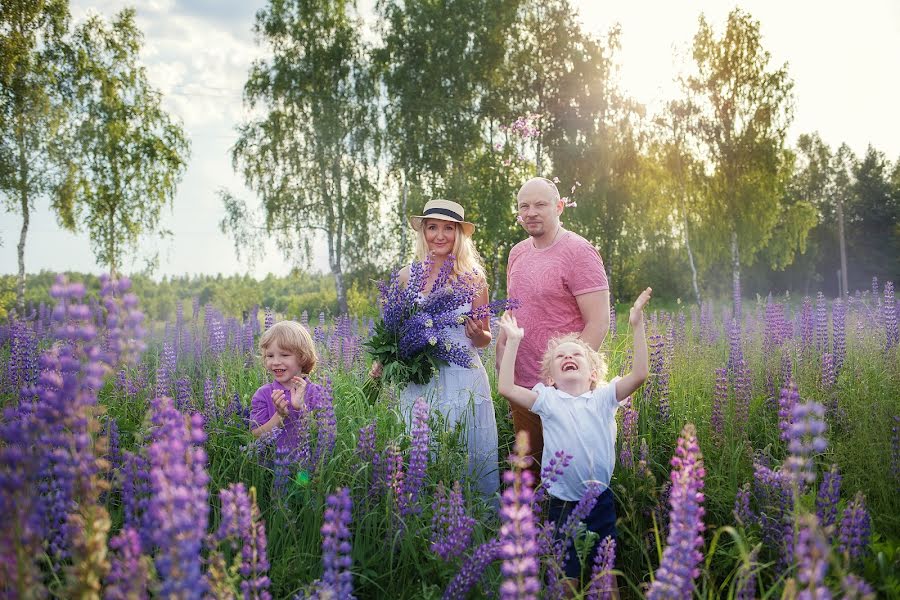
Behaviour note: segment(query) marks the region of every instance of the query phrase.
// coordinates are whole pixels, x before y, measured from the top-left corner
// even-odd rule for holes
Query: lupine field
[[[0,587],[5,597],[215,598],[563,598],[558,569],[567,547],[555,542],[544,516],[544,490],[525,469],[527,440],[514,438],[504,399],[495,397],[501,448],[502,497],[495,503],[478,498],[466,479],[465,447],[422,402],[416,406],[412,431],[406,432],[397,408],[397,390],[384,389],[373,403],[363,391],[368,365],[362,347],[372,323],[350,317],[292,315],[313,330],[320,358],[308,395],[298,447],[277,453],[274,438],[255,440],[248,431],[250,395],[267,380],[256,350],[259,334],[279,316],[252,307],[245,321],[224,317],[214,306],[180,305],[174,322],[146,323],[127,281],[104,280],[99,292],[59,279],[47,304],[33,307],[28,318],[0,326],[3,416],[0,425]],[[617,540],[603,540],[596,564],[584,565],[585,581],[578,597],[671,598],[859,598],[900,596],[900,342],[893,284],[873,281],[871,288],[840,299],[770,297],[647,313],[652,375],[619,414],[618,457],[612,483],[618,505]],[[625,319],[613,316],[606,346],[611,374],[628,368],[630,341]],[[570,523],[563,526],[574,552],[584,549],[584,532]],[[563,454],[541,475],[546,482],[567,465]],[[575,512],[588,511],[600,490],[590,489]],[[482,359],[492,366],[492,349]]]

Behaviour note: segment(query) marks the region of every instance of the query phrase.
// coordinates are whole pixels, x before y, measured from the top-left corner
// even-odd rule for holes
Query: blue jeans
[[[616,518],[615,505],[613,493],[608,487],[598,498],[594,507],[583,521],[589,531],[596,532],[599,536],[588,554],[586,565],[589,570],[592,566],[599,549],[599,542],[609,536],[616,539],[616,530],[615,526]],[[554,523],[556,528],[556,539],[561,539],[561,529],[566,522],[570,513],[578,503],[574,501],[565,501],[550,496],[549,513],[550,522]],[[567,543],[564,561],[564,570],[567,578],[581,579],[582,567],[571,539]]]

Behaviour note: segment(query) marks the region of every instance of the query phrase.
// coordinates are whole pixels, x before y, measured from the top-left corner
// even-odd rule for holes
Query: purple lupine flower
[[[122,456],[119,443],[119,430],[117,420],[110,418],[105,422],[103,434],[107,439],[107,457],[110,463],[110,468],[114,470],[120,468],[122,464]]]
[[[856,575],[851,573],[841,578],[841,587],[843,594],[843,600],[874,600],[876,596],[873,588],[865,581]]]
[[[264,331],[266,331],[274,325],[275,319],[274,314],[271,308],[265,306],[264,311]]]
[[[793,380],[793,363],[791,355],[788,351],[782,352],[781,361],[781,387],[788,387],[789,382]]]
[[[189,404],[191,400],[192,393],[191,386],[191,379],[184,377],[178,379],[176,382],[176,389],[175,406],[180,411],[185,411],[190,408]]]
[[[206,470],[206,454],[202,446],[205,439],[202,414],[197,413],[186,419],[174,408],[169,398],[162,397],[153,401],[153,422],[156,427],[148,453],[151,467],[150,474],[152,492],[148,512],[154,526],[151,535],[152,542],[159,548],[155,560],[161,584],[160,595],[188,598],[201,598],[206,590],[201,567],[201,551],[206,532],[209,508],[207,485],[209,479]]]
[[[853,560],[859,559],[865,554],[869,541],[871,530],[871,520],[865,505],[865,499],[862,492],[857,492],[852,501],[848,504],[843,513],[839,528],[839,552]]]
[[[330,379],[326,379],[324,385],[308,384],[305,395],[306,408],[308,412],[315,414],[318,431],[315,452],[312,457],[310,467],[313,468],[331,457],[336,441],[336,422],[331,383]],[[301,436],[308,430],[308,426],[301,422],[298,428]],[[301,439],[300,448],[303,444]]]
[[[755,600],[756,596],[756,577],[754,572],[758,559],[759,547],[757,546],[749,554],[746,561],[742,563],[738,570],[736,596],[737,600]]]
[[[758,462],[754,462],[754,493],[759,505],[758,520],[764,545],[771,548],[779,548],[783,551],[779,558],[780,566],[785,567],[790,563],[789,556],[790,550],[787,546],[792,535],[793,494],[790,481],[781,471],[775,472],[768,467]]]
[[[610,600],[614,591],[616,591],[615,576],[612,572],[615,567],[616,543],[612,536],[608,536],[600,542],[599,550],[595,558],[590,582],[586,596],[586,600]]]
[[[610,302],[609,328],[608,332],[611,339],[616,337],[617,332],[617,318],[615,306],[614,302]]]
[[[163,348],[157,371],[156,396],[165,396],[171,394],[171,389],[172,379],[174,376],[176,368],[176,354],[174,348],[170,341],[164,341]]]
[[[686,597],[693,595],[694,585],[693,581],[699,574],[699,564],[704,555],[698,549],[703,543],[702,533],[705,528],[703,521],[704,509],[702,505],[704,499],[703,490],[705,471],[694,427],[690,422],[684,427],[672,460],[669,526],[666,547],[647,597],[652,600],[663,598]]]
[[[372,461],[376,454],[376,420],[368,425],[360,428],[358,438],[356,449],[356,456],[360,463],[367,464]]]
[[[724,431],[724,413],[728,400],[728,373],[726,368],[716,369],[716,377],[715,392],[713,400],[710,425],[711,425],[713,439],[718,444],[725,440]]]
[[[882,308],[886,338],[886,349],[889,350],[900,343],[900,328],[898,328],[898,324],[897,305],[894,298],[894,286],[893,282],[889,281],[884,284],[884,302]]]
[[[463,600],[469,597],[469,593],[474,585],[480,580],[485,570],[491,563],[500,558],[502,545],[499,540],[491,539],[478,547],[472,555],[463,565],[460,570],[448,586],[442,596],[443,600]]]
[[[633,457],[632,450],[637,434],[638,419],[639,415],[637,410],[633,408],[633,400],[632,396],[628,396],[622,403],[623,408],[622,413],[622,428],[621,445],[619,459],[623,467],[628,468],[633,468]],[[540,494],[543,486],[538,491]]]
[[[750,371],[743,358],[737,360],[734,371],[735,413],[735,423],[740,431],[746,431],[746,427],[749,420],[749,413],[752,394],[752,385]]]
[[[125,528],[117,535],[110,539],[109,546],[112,551],[110,557],[110,570],[106,577],[106,584],[104,590],[104,597],[113,600],[135,600],[148,598],[148,558],[142,555],[140,539],[137,532],[131,528]]]
[[[419,514],[422,509],[418,502],[418,498],[424,483],[428,458],[430,435],[428,403],[421,397],[415,400],[413,411],[412,439],[408,469],[405,476],[399,502],[401,515]]]
[[[740,322],[733,318],[728,328],[729,342],[729,355],[727,369],[733,374],[738,366],[739,362],[743,361],[742,340],[742,332]]]
[[[124,514],[124,527],[133,529],[140,534],[143,548],[149,552],[152,547],[152,543],[150,537],[152,528],[147,521],[151,490],[150,481],[150,464],[142,454],[125,451],[123,461],[122,499]]]
[[[828,335],[828,312],[827,303],[821,291],[818,291],[815,306],[816,304],[815,316],[815,340],[816,350],[821,353],[829,352]]]
[[[834,302],[832,306],[832,327],[833,349],[833,357],[835,376],[839,376],[845,359],[846,351],[846,335],[845,331],[846,325],[846,306],[839,297]]]
[[[896,481],[900,484],[900,415],[895,415],[893,418],[891,445],[891,455],[892,473]]]
[[[543,468],[541,472],[541,482],[534,494],[535,504],[538,504],[544,500],[547,490],[561,477],[565,470],[570,464],[573,457],[564,450],[557,450],[554,455]]]
[[[812,302],[809,297],[803,297],[802,306],[799,316],[799,325],[801,348],[804,350],[813,346],[814,324],[814,320]]]
[[[649,447],[646,438],[641,438],[641,441],[639,451],[639,457],[637,469],[638,475],[648,480],[652,480],[652,472],[649,466]]]
[[[585,520],[596,503],[603,490],[597,482],[592,482],[587,485],[584,493],[576,505],[570,512],[565,522],[560,528],[557,539],[554,544],[554,557],[558,565],[564,564],[568,559],[569,553],[573,551],[573,544],[579,524]]]
[[[822,599],[831,599],[831,594],[824,582],[828,569],[829,546],[813,514],[805,514],[800,516],[799,529],[795,546],[795,553],[797,568],[796,577],[803,589],[797,598]]]
[[[840,498],[841,476],[837,465],[833,464],[830,470],[824,473],[822,482],[819,487],[816,500],[817,516],[821,525],[827,531],[836,523],[837,507]]]
[[[332,593],[334,598],[341,600],[348,600],[353,598],[352,566],[350,534],[349,528],[352,518],[352,503],[349,488],[340,488],[334,495],[329,495],[321,529],[323,565],[322,587]]]
[[[829,390],[835,385],[835,375],[834,360],[832,354],[826,352],[822,354],[821,369],[821,384],[823,389]]]
[[[718,335],[713,320],[713,305],[709,302],[705,302],[701,304],[700,315],[700,333],[701,341],[706,344],[711,345],[717,343]]]
[[[442,481],[438,484],[433,505],[433,514],[431,522],[432,535],[431,550],[444,560],[448,561],[459,557],[469,547],[475,520],[465,514],[465,506],[459,482],[455,481],[451,491],[446,490]]]
[[[380,468],[379,478],[373,482],[373,487],[378,488],[382,488],[387,492],[393,495],[394,498],[399,498],[402,492],[404,475],[403,466],[403,460],[396,443],[390,442],[385,448],[380,456],[378,461]]]
[[[746,527],[751,525],[756,522],[756,517],[752,511],[750,504],[750,500],[751,492],[749,483],[745,483],[742,487],[737,490],[733,512],[734,517],[738,524]]]
[[[825,408],[819,403],[812,401],[795,404],[792,410],[792,420],[788,433],[788,456],[783,463],[783,470],[788,478],[797,485],[801,492],[810,484],[815,481],[815,475],[813,461],[813,456],[824,452],[827,448],[827,442],[823,435],[826,429],[826,425],[824,420]]]
[[[793,381],[789,380],[781,391],[779,402],[779,425],[782,440],[789,441],[789,433],[792,421],[792,415],[794,407],[800,400],[799,394]]]
[[[505,600],[524,599],[536,599],[540,590],[540,582],[538,578],[539,564],[537,554],[538,547],[535,539],[537,531],[533,509],[533,475],[528,469],[530,459],[527,455],[528,451],[528,434],[521,430],[516,436],[515,453],[509,458],[512,469],[504,472],[503,479],[507,486],[502,495],[500,514],[501,525],[498,538],[501,544],[500,556],[503,560],[501,571],[503,579],[499,589],[499,596]]]
[[[266,550],[265,524],[260,520],[259,511],[255,501],[255,490],[248,493],[243,483],[235,483],[220,491],[221,505],[221,518],[219,527],[214,537],[216,543],[228,543],[233,553],[239,552],[241,563],[238,571],[243,578],[240,585],[244,598],[251,599],[269,600],[271,596],[268,590],[271,583],[267,574],[269,567]]]
[[[215,390],[214,385],[211,379],[206,378],[204,382],[203,392],[204,400],[204,412],[207,422],[208,422],[216,418],[216,413]]]

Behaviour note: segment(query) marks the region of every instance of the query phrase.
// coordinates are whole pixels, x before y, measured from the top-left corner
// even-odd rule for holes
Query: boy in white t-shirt
[[[633,364],[631,372],[604,384],[605,366],[600,356],[575,334],[558,337],[550,341],[543,358],[542,374],[547,384],[539,383],[530,389],[514,384],[514,370],[517,350],[524,333],[510,312],[505,312],[499,323],[506,337],[506,347],[500,366],[498,385],[500,394],[541,417],[544,441],[543,466],[561,449],[573,456],[569,466],[558,480],[549,486],[551,520],[561,527],[571,510],[583,496],[589,483],[599,483],[603,490],[594,508],[584,521],[589,531],[597,532],[601,541],[608,535],[615,537],[615,510],[612,493],[608,488],[615,463],[615,446],[617,430],[615,416],[621,402],[641,386],[648,376],[648,353],[642,309],[649,301],[652,291],[649,287],[639,295],[630,311],[629,320],[634,336]],[[580,578],[581,566],[575,552],[569,551],[565,566],[566,577],[574,579]],[[599,545],[595,543],[586,564],[591,565]]]

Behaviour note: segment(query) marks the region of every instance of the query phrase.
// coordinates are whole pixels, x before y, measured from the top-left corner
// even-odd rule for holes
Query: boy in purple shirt
[[[273,376],[273,382],[263,385],[254,394],[251,403],[251,432],[256,438],[280,428],[285,429],[276,441],[278,449],[287,449],[296,445],[298,438],[297,434],[298,418],[305,409],[304,400],[308,382],[307,376],[315,367],[317,359],[313,340],[305,328],[295,321],[280,321],[268,329],[260,339],[260,349],[265,368]]]

